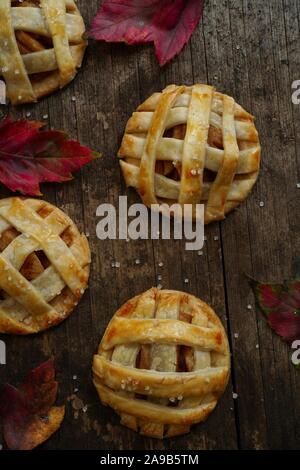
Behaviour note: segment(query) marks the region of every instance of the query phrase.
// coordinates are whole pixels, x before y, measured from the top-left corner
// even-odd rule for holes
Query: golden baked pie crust
[[[77,70],[81,65],[87,43],[84,37],[85,27],[84,22],[76,5],[73,0],[26,0],[22,2],[6,0],[1,0],[0,5],[0,76],[2,75],[6,83],[7,96],[13,105],[35,102],[40,98],[49,94],[66,85],[75,77]]]
[[[215,407],[227,384],[230,370],[230,355],[226,333],[217,315],[207,304],[193,296],[182,292],[152,288],[148,291],[130,300],[117,311],[108,325],[93,362],[93,371],[94,383],[102,403],[111,407],[120,415],[122,424],[146,436],[159,438],[176,436],[188,432],[191,425],[204,421]]]
[[[71,219],[59,209],[48,202],[36,199],[16,198],[0,199],[0,333],[25,334],[36,333],[60,323],[72,312],[86,289],[89,275],[90,253],[88,242],[85,236],[81,235]]]
[[[227,213],[236,207],[247,197],[258,177],[261,150],[257,131],[254,124],[254,118],[229,96],[219,93],[210,85],[196,84],[190,87],[170,85],[160,93],[155,93],[143,103],[129,119],[118,155],[121,167],[127,186],[134,187],[139,193],[144,203],[148,206],[165,203],[171,206],[175,203],[192,205],[195,213],[195,205],[201,203],[205,205],[205,223],[223,219]]]

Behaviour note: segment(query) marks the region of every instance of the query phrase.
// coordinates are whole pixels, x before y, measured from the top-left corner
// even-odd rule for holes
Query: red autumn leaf
[[[250,280],[250,284],[254,292],[257,306],[268,318],[268,322],[272,329],[284,340],[290,343],[297,339],[300,339],[300,280],[296,279],[291,281],[286,281],[282,284],[262,283],[254,280]]]
[[[3,426],[4,438],[8,448],[18,450],[29,450],[34,448],[46,440],[59,428],[64,417],[65,407],[57,407],[53,406],[57,395],[58,384],[55,380],[55,376],[54,361],[50,359],[29,373],[25,378],[23,383],[18,389],[9,384],[5,384],[1,390],[0,399],[0,416],[3,421]]]
[[[32,121],[22,120],[14,121],[9,117],[5,117],[0,124],[0,182],[13,191],[19,191],[24,194],[36,196],[41,195],[39,184],[42,182],[62,182],[72,179],[72,173],[76,171],[99,155],[88,148],[83,146],[79,142],[72,140],[68,140],[67,136],[64,132],[55,130],[51,131],[41,130],[43,123],[36,121]]]
[[[93,21],[90,36],[98,40],[103,40],[109,42],[124,42],[131,44],[154,42],[157,57],[160,65],[164,65],[180,52],[189,39],[200,20],[203,12],[204,4],[204,0],[105,0]]]

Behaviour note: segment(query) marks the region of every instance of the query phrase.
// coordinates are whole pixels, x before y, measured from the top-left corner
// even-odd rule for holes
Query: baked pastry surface
[[[7,96],[13,105],[35,102],[39,98],[49,94],[66,85],[75,77],[77,70],[81,65],[87,43],[83,36],[85,31],[84,22],[76,5],[73,0],[27,0],[21,1],[1,0],[0,5],[0,76],[2,75],[6,83]]]
[[[170,206],[175,203],[192,204],[195,218],[195,204],[205,204],[205,223],[223,219],[227,213],[239,205],[247,196],[257,179],[259,170],[261,152],[257,130],[254,125],[254,118],[229,96],[219,93],[211,86],[199,84],[190,87],[170,85],[160,93],[155,93],[142,104],[138,108],[129,119],[118,155],[126,184],[136,189],[147,206],[166,203]]]
[[[93,362],[93,374],[95,387],[103,404],[110,406],[120,415],[122,424],[146,436],[160,438],[174,436],[189,432],[191,425],[204,421],[215,407],[228,382],[230,367],[230,353],[226,333],[217,315],[207,304],[192,295],[177,291],[152,289],[130,300],[117,311],[108,325]]]
[[[0,333],[27,334],[34,333],[44,330],[61,322],[71,313],[83,294],[88,282],[90,259],[90,250],[86,237],[80,233],[70,218],[59,209],[46,201],[14,197],[0,200]]]

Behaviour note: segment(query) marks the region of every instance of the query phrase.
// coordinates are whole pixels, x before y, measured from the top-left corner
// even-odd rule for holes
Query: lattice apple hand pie
[[[38,98],[49,94],[69,83],[75,76],[77,70],[81,65],[87,43],[83,37],[85,30],[84,22],[73,0],[26,0],[22,1],[0,0],[0,73],[5,79],[8,98],[14,105],[24,103],[36,102]]]
[[[141,105],[128,121],[119,153],[121,167],[127,185],[136,188],[145,204],[149,206],[156,204],[167,203],[170,207],[173,203],[190,204],[204,203],[205,207],[205,223],[221,219],[247,197],[258,176],[261,150],[257,131],[253,123],[254,118],[230,97],[215,91],[212,86],[197,84],[191,87],[170,85],[161,93],[155,93]]]
[[[219,318],[207,304],[193,296],[182,292],[153,288],[129,301],[117,311],[109,324],[99,347],[98,354],[94,356],[93,367],[94,384],[103,403],[113,408],[121,417],[122,424],[146,436],[159,438],[176,436],[188,432],[191,425],[204,421],[215,407],[220,396],[227,385],[230,369],[230,356],[227,337]]]
[[[59,209],[47,202],[35,199],[23,199],[15,197],[0,200],[0,333],[23,334],[37,333],[61,322],[71,313],[81,297],[87,285],[89,275],[90,253],[88,242],[85,236],[81,235],[71,219]]]

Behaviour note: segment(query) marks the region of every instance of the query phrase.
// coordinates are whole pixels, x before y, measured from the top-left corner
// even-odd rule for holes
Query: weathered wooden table
[[[19,382],[25,372],[51,356],[55,356],[60,384],[60,401],[67,401],[66,417],[60,430],[41,448],[50,449],[259,449],[300,448],[300,373],[291,365],[289,348],[272,333],[261,314],[255,312],[253,297],[245,274],[264,280],[279,281],[300,274],[300,231],[299,191],[300,107],[291,103],[291,83],[300,77],[300,61],[299,2],[295,0],[243,0],[207,1],[203,20],[183,53],[168,66],[159,68],[152,47],[101,44],[91,41],[81,72],[68,88],[34,105],[10,110],[12,116],[20,118],[30,111],[32,119],[40,119],[47,114],[49,126],[65,129],[75,138],[103,153],[103,158],[90,164],[68,184],[43,186],[44,198],[64,209],[89,237],[92,253],[92,269],[89,289],[71,317],[61,325],[42,334],[28,337],[1,337],[7,343],[7,365],[0,367],[1,381]],[[202,256],[184,250],[184,241],[99,241],[96,236],[96,207],[105,201],[117,204],[119,195],[126,193],[116,154],[126,121],[138,104],[150,94],[171,83],[190,84],[197,81],[210,83],[229,94],[256,116],[263,150],[262,168],[258,182],[249,199],[221,223],[212,224],[206,228],[207,239]],[[208,302],[217,311],[228,331],[232,353],[232,373],[230,383],[216,410],[203,425],[196,426],[190,435],[161,442],[142,438],[121,426],[114,412],[101,406],[91,380],[91,360],[108,321],[117,308],[128,299],[158,283],[157,275],[162,275],[163,287],[189,291]],[[87,24],[96,12],[99,2],[80,0],[79,5]],[[75,388],[79,389],[76,402],[68,401]],[[138,195],[129,191],[131,201],[138,201]],[[112,268],[112,261],[120,261],[120,268]],[[88,404],[87,412],[74,410]],[[2,187],[1,196],[10,195]],[[233,400],[233,392],[239,395]]]

